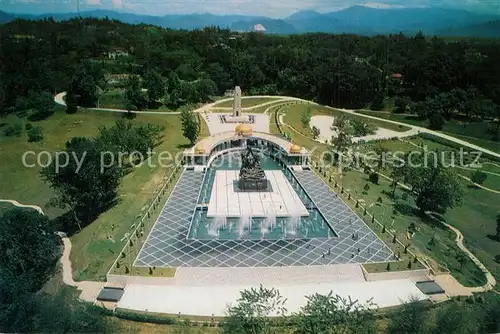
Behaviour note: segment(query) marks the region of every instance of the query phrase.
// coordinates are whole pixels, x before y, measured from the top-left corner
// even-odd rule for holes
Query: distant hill
[[[0,11],[0,24],[9,22],[15,19],[15,16],[12,15],[4,12]]]
[[[233,23],[230,28],[235,31],[253,31],[255,26],[259,24],[265,28],[265,33],[286,34],[295,34],[300,32],[293,25],[283,20],[269,19],[260,19],[258,20],[242,21],[238,21]]]
[[[142,15],[104,10],[88,11],[80,13],[82,17],[109,18],[132,24],[144,23],[174,29],[197,29],[209,26],[217,26],[238,31],[253,31],[255,26],[262,25],[265,29],[265,33],[286,34],[321,32],[332,33],[350,33],[366,35],[397,33],[401,32],[411,34],[421,31],[427,34],[488,37],[498,37],[498,23],[500,16],[479,14],[462,10],[435,8],[410,8],[384,9],[361,6],[353,6],[339,11],[328,13],[319,13],[315,11],[300,11],[284,19],[275,19],[263,17],[240,15],[228,15],[200,14],[155,16]],[[52,17],[56,20],[65,20],[75,17],[75,13],[32,15],[23,15],[0,12],[0,23],[5,23],[17,18],[38,19]]]
[[[478,36],[488,38],[500,38],[500,20],[474,25],[443,30],[439,32],[439,35],[446,36],[453,36],[474,37]]]

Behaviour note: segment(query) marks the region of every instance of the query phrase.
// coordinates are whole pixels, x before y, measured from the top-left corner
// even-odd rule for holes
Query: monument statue
[[[238,86],[236,86],[234,90],[233,108],[233,112],[232,116],[235,117],[240,117],[241,115],[241,88]]]
[[[248,123],[250,120],[249,116],[242,113],[242,92],[240,87],[238,86],[237,85],[232,93],[233,101],[232,114],[230,115],[224,115],[223,117],[226,123]]]
[[[242,164],[239,175],[239,179],[238,184],[240,190],[253,191],[262,191],[268,189],[268,182],[265,173],[260,164],[259,158],[255,155],[250,146],[247,146],[246,150],[241,154]]]

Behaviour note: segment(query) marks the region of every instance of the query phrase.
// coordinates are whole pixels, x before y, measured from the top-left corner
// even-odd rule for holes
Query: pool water
[[[232,152],[216,158],[210,168],[206,170],[205,175],[198,202],[198,207],[195,211],[188,235],[188,239],[207,240],[211,239],[226,240],[252,240],[305,239],[338,237],[298,182],[291,171],[286,168],[281,167],[279,163],[266,155],[260,155],[261,166],[265,170],[282,170],[285,176],[309,212],[309,216],[301,217],[207,217],[207,206],[210,201],[211,193],[215,178],[215,171],[220,170],[238,170],[242,167],[238,152]]]

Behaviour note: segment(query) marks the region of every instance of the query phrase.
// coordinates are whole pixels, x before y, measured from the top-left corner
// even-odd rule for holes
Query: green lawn
[[[312,116],[322,115],[326,115],[334,117],[344,116],[348,118],[355,118],[365,122],[371,123],[380,128],[384,128],[398,132],[404,132],[411,129],[407,127],[386,122],[382,120],[369,120],[360,116],[355,116],[330,108],[323,106],[313,105],[302,103],[291,105],[284,110],[285,115],[284,119],[286,123],[293,126],[296,130],[312,138],[312,132],[310,127],[308,126],[304,128],[301,122],[301,116],[304,111],[310,110]]]
[[[469,122],[452,119],[446,122],[441,132],[448,134],[455,137],[496,152],[500,154],[500,142],[492,140],[492,135],[488,133],[488,128],[492,122],[484,121]],[[379,117],[383,119],[388,119],[417,126],[426,127],[428,126],[428,121],[419,119],[418,117],[392,113],[363,110],[357,111],[362,114]]]
[[[110,126],[123,116],[117,113],[94,112],[81,110],[77,113],[72,115],[65,114],[63,110],[59,110],[47,120],[32,123],[43,128],[44,140],[39,143],[28,143],[25,132],[19,137],[5,137],[1,130],[0,143],[2,163],[0,167],[0,197],[7,199],[15,199],[22,203],[38,205],[42,207],[51,219],[63,213],[59,210],[44,207],[53,195],[53,191],[39,177],[39,168],[27,168],[22,165],[22,154],[27,151],[39,152],[43,151],[54,152],[64,149],[64,143],[74,136],[96,136],[99,126]],[[141,211],[151,199],[166,174],[170,174],[170,169],[158,166],[152,167],[144,164],[125,176],[119,189],[119,203],[103,214],[94,222],[72,237],[73,249],[71,256],[75,278],[80,280],[91,279],[104,279],[106,273],[117,256],[123,245],[122,239]],[[138,115],[132,122],[160,124],[165,126],[164,141],[155,151],[169,151],[174,154],[180,151],[189,142],[181,135],[180,115]],[[9,116],[1,120],[2,123],[20,123],[24,125],[27,121],[25,117]]]
[[[242,97],[241,104],[242,108],[245,108],[259,105],[264,103],[278,100],[280,98],[250,98]],[[233,105],[233,99],[217,104],[216,107],[221,107],[225,108],[234,106]]]
[[[419,214],[411,196],[405,196],[406,200],[402,199],[405,189],[398,189],[396,201],[385,194],[390,188],[390,182],[380,177],[379,185],[371,184],[365,175],[357,171],[343,171],[341,180],[337,168],[333,168],[328,171],[336,175],[336,180],[350,190],[354,198],[363,199],[367,205],[374,203],[369,209],[379,221],[385,223],[387,227],[397,233],[399,239],[406,239],[405,234],[411,222],[415,223],[419,230],[412,239],[407,241],[415,247],[415,251],[428,260],[429,264],[436,270],[450,270],[453,274],[462,284],[471,286],[484,284],[486,280],[479,268],[469,259],[461,268],[456,255],[460,251],[454,242],[455,236],[450,230]],[[463,230],[467,242],[478,238],[484,242],[476,242],[471,249],[488,267],[496,277],[500,280],[500,265],[493,262],[494,249],[499,247],[500,243],[484,239],[488,233],[494,233],[494,216],[489,220],[485,219],[490,215],[489,211],[496,210],[500,201],[500,195],[495,195],[479,189],[468,189],[466,197],[462,207],[451,209],[445,217],[447,222]],[[323,152],[331,150],[328,146],[315,142],[311,139],[287,129],[283,130],[292,136],[292,141],[313,150],[313,156],[317,158]],[[382,145],[392,150],[399,150],[405,152],[416,149],[413,145],[403,142],[394,140],[381,142]],[[474,233],[470,228],[463,228],[464,223],[460,211],[467,211],[469,217],[474,217],[484,223],[479,226],[475,225]],[[476,196],[483,199],[489,210],[482,212],[480,208],[468,198]],[[426,144],[434,148],[447,148],[440,144],[418,138],[414,142]],[[363,194],[363,188],[368,183],[370,188],[367,194]],[[428,244],[433,236],[436,242],[434,246]],[[382,198],[382,203],[377,203],[378,196]],[[372,148],[376,144],[370,143],[366,145]]]

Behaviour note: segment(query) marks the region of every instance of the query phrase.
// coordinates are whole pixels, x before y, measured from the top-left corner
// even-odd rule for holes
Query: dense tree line
[[[322,104],[355,108],[370,106],[374,109],[381,109],[385,97],[396,97],[396,111],[416,113],[431,120],[431,127],[439,128],[444,119],[458,115],[473,118],[497,118],[500,112],[500,66],[496,60],[499,56],[500,42],[496,40],[466,40],[450,41],[434,37],[397,35],[366,37],[347,35],[312,34],[283,36],[272,36],[255,33],[239,34],[216,28],[191,31],[173,31],[146,25],[128,25],[109,20],[77,19],[59,23],[49,20],[34,22],[18,20],[0,27],[0,72],[0,109],[6,111],[16,109],[16,98],[28,96],[29,92],[53,92],[65,90],[71,93],[68,97],[69,101],[77,100],[82,105],[94,105],[97,100],[96,85],[103,89],[106,85],[105,74],[132,74],[141,76],[141,82],[128,82],[128,98],[132,106],[142,108],[160,101],[171,106],[205,101],[213,94],[222,94],[234,85],[240,85],[248,94],[286,94],[314,100]],[[118,48],[126,50],[128,54],[110,62],[105,54]],[[139,86],[148,90],[146,95],[136,94]],[[500,123],[490,131],[498,138]],[[398,72],[403,76],[392,76]]]

